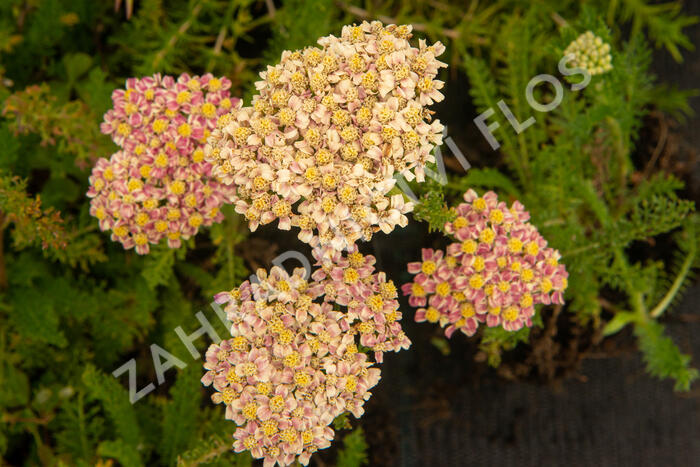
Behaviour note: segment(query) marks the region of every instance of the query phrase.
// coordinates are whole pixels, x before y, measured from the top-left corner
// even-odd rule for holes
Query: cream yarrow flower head
[[[325,261],[309,280],[304,279],[305,269],[299,268],[290,275],[279,267],[258,271],[256,283],[246,281],[237,288],[216,295],[215,300],[223,305],[231,326],[231,338],[211,346],[207,352],[203,384],[214,386],[213,402],[226,405],[225,417],[236,422],[234,449],[237,453],[248,449],[255,458],[264,458],[266,465],[290,465],[297,460],[305,466],[314,452],[329,446],[335,435],[330,425],[337,416],[348,412],[359,418],[364,413],[363,404],[372,395],[369,391],[380,380],[380,370],[373,365],[380,361],[383,352],[407,347],[410,343],[401,330],[395,286],[380,273],[374,273],[374,258],[354,252],[347,255],[320,255]],[[359,350],[361,344],[373,351],[373,358]]]
[[[447,66],[436,59],[445,49],[439,42],[429,47],[422,39],[417,48],[409,45],[411,26],[383,26],[380,22],[344,27],[341,37],[330,36],[319,39],[319,46],[282,54],[281,63],[262,72],[251,107],[239,108],[210,136],[205,155],[214,167],[214,172],[224,183],[236,186],[236,211],[246,216],[251,230],[276,220],[280,229],[300,228],[299,238],[315,247],[331,248],[338,251],[353,246],[357,240],[369,240],[377,230],[388,232],[407,223],[406,213],[414,207],[400,196],[389,194],[395,183],[393,176],[397,171],[410,179],[424,180],[424,164],[435,161],[430,150],[442,140],[442,124],[432,118],[426,106],[443,99],[441,81],[435,79],[440,68]],[[275,209],[277,202],[283,202],[284,209]]]
[[[567,47],[564,52],[565,55],[573,55],[574,59],[571,61],[571,65],[584,69],[591,75],[601,74],[610,71],[612,67],[611,47],[599,37],[595,35],[590,30],[581,35],[570,44]]]
[[[170,248],[179,248],[182,240],[194,235],[201,226],[207,226],[222,219],[220,207],[232,199],[233,188],[218,182],[212,174],[212,165],[204,160],[204,142],[219,121],[238,100],[229,96],[230,81],[225,78],[216,78],[209,74],[200,77],[184,74],[177,78],[159,75],[138,79],[127,79],[126,88],[112,92],[113,108],[106,113],[101,128],[103,133],[108,134],[122,148],[108,159],[99,159],[91,174],[88,196],[92,198],[90,213],[98,218],[101,230],[112,230],[112,240],[121,242],[126,249],[133,248],[140,254],[149,253],[149,244],[156,244],[165,239]]]
[[[445,231],[458,241],[448,246],[445,252],[424,248],[421,262],[408,263],[408,271],[416,276],[413,282],[402,285],[402,290],[409,298],[409,305],[419,308],[414,318],[419,322],[426,321],[440,324],[449,338],[457,329],[469,336],[475,333],[480,323],[486,323],[488,327],[501,326],[510,332],[531,325],[535,304],[563,304],[563,292],[567,286],[568,275],[564,265],[559,263],[559,252],[547,247],[547,243],[534,226],[528,222],[529,214],[517,200],[509,207],[492,192],[479,196],[471,189],[464,195],[465,202],[456,207],[456,220],[445,224]]]

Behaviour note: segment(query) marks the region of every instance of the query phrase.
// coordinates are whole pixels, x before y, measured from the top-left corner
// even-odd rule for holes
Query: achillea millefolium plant
[[[222,0],[165,4],[158,0],[106,2],[50,0],[31,2],[12,0],[0,4],[0,281],[0,463],[60,465],[250,465],[254,456],[269,465],[313,462],[355,467],[369,461],[362,415],[391,352],[410,354],[406,320],[436,322],[435,333],[476,341],[482,357],[495,366],[526,354],[545,317],[558,316],[591,334],[611,336],[631,326],[651,375],[673,379],[678,390],[687,390],[697,375],[687,356],[664,334],[663,315],[671,311],[698,265],[698,221],[678,174],[665,173],[639,147],[643,119],[653,107],[682,119],[689,94],[656,84],[649,73],[650,42],[667,50],[677,61],[690,45],[682,29],[695,21],[672,7],[645,2],[502,1],[455,4],[375,2],[370,5],[326,0],[238,3]],[[413,220],[442,232],[442,242],[403,252],[403,271],[382,271],[373,255],[360,253]],[[293,271],[270,264],[255,227],[268,224],[278,239],[299,236],[313,265]],[[561,102],[550,111],[536,111],[524,96],[530,79],[541,73],[556,75],[562,87]],[[497,152],[481,138],[462,140],[476,116],[490,109]],[[436,151],[448,136],[456,140],[474,166],[466,171]],[[565,57],[591,77],[584,87],[579,74],[559,74],[558,63]],[[456,104],[477,109],[455,122],[439,111]],[[558,96],[555,88],[537,86],[534,100],[545,104]],[[516,122],[536,121],[518,133],[498,102],[502,101]],[[468,83],[469,97],[449,93],[460,82]],[[662,243],[673,253],[657,257],[651,241]],[[407,181],[418,200],[401,191],[396,178]],[[402,308],[396,282],[408,297]],[[208,308],[214,297],[223,313]]]

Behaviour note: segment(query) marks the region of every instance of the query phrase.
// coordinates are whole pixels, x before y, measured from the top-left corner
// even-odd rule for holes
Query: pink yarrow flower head
[[[356,254],[345,257],[338,252],[306,280],[304,268],[299,268],[290,275],[280,267],[273,267],[270,271],[258,270],[255,283],[247,281],[232,290],[216,294],[215,301],[223,306],[231,325],[231,338],[210,346],[206,354],[204,384],[215,389],[212,400],[225,405],[225,417],[236,423],[234,451],[248,450],[256,458],[263,458],[265,466],[290,465],[297,460],[305,466],[314,452],[329,446],[335,435],[330,425],[337,416],[347,412],[358,418],[364,414],[363,406],[380,378],[380,370],[374,366],[384,352],[409,346],[408,339],[400,332],[400,315],[395,307],[396,288],[380,274],[374,272],[373,258]],[[349,305],[351,294],[358,294],[361,303]],[[355,271],[344,277],[338,276],[338,268]],[[368,354],[360,351],[361,344],[375,352]]]
[[[424,164],[435,161],[430,151],[442,141],[442,124],[432,118],[427,106],[442,99],[442,82],[435,79],[440,68],[447,66],[436,59],[445,49],[439,42],[429,46],[421,40],[418,47],[411,47],[411,26],[385,26],[376,22],[344,27],[341,37],[330,36],[319,39],[319,46],[282,54],[281,63],[262,72],[251,107],[240,107],[227,117],[209,139],[205,153],[219,179],[236,187],[236,210],[247,217],[251,230],[278,219],[280,229],[300,228],[299,239],[317,248],[340,250],[353,246],[357,240],[369,240],[379,229],[389,234],[397,225],[405,226],[413,205],[391,191],[395,183],[393,176],[398,172],[410,180],[424,180]]]
[[[509,332],[531,326],[536,304],[564,304],[563,293],[567,286],[568,274],[564,265],[559,263],[560,255],[558,251],[548,247],[546,241],[529,221],[529,214],[519,202],[515,201],[510,208],[491,191],[480,197],[472,189],[464,194],[464,202],[456,208],[457,218],[445,224],[445,231],[457,241],[448,246],[446,251],[423,249],[422,261],[407,264],[408,271],[415,275],[414,281],[403,285],[402,290],[412,306],[418,307],[414,320],[441,324],[448,338],[458,330],[469,336],[473,335],[481,322],[490,327],[501,326]]]
[[[101,128],[103,133],[108,134],[122,148],[108,159],[99,159],[92,172],[88,194],[91,199],[90,213],[98,219],[101,230],[112,230],[112,240],[121,242],[126,249],[134,248],[139,255],[149,253],[150,245],[165,240],[170,248],[179,248],[182,241],[196,234],[199,228],[222,220],[221,205],[232,200],[233,188],[219,182],[212,174],[212,165],[204,159],[204,143],[221,118],[239,101],[229,95],[230,81],[225,78],[216,78],[209,74],[200,77],[183,74],[178,78],[158,75],[139,79],[127,79],[126,88],[112,92],[113,108],[106,113]]]
[[[337,252],[325,252],[318,248],[313,251],[318,269],[311,275],[314,281],[313,288],[319,293],[323,293],[325,302],[335,302],[346,307],[346,319],[352,332],[359,336],[359,343],[373,352],[376,362],[383,362],[383,352],[407,349],[410,345],[410,341],[402,329],[401,324],[402,314],[399,310],[397,289],[393,282],[387,278],[385,272],[377,272],[374,265],[376,261],[373,256],[361,254],[355,246],[344,255]]]

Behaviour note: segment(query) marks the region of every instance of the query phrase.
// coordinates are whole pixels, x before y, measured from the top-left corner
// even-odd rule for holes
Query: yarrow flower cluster
[[[456,239],[445,251],[426,249],[422,250],[422,262],[408,263],[408,271],[416,276],[413,282],[402,285],[402,291],[409,297],[409,305],[419,307],[414,318],[419,322],[428,321],[446,327],[445,334],[449,338],[457,329],[470,337],[475,333],[480,323],[486,323],[488,327],[500,326],[509,331],[515,331],[525,326],[531,327],[535,304],[563,304],[563,292],[566,288],[568,275],[563,264],[559,264],[560,254],[555,250],[547,247],[547,243],[534,226],[528,222],[530,216],[521,203],[515,201],[509,209],[505,202],[499,202],[495,193],[489,192],[480,198],[472,189],[464,194],[464,202],[456,208],[457,218],[445,224],[445,231]]]
[[[591,75],[601,74],[612,70],[612,57],[610,53],[611,47],[599,37],[595,35],[591,31],[587,31],[574,40],[564,51],[565,55],[573,54],[576,57],[571,61],[571,65],[584,69]]]
[[[338,251],[351,246],[360,239],[369,240],[378,229],[388,233],[397,225],[404,226],[407,222],[406,214],[414,207],[399,195],[388,195],[396,181],[392,177],[397,171],[409,179],[424,180],[424,164],[434,161],[431,151],[435,144],[441,144],[443,127],[425,107],[444,98],[439,91],[444,84],[435,78],[440,68],[447,66],[436,59],[445,49],[439,42],[429,47],[421,40],[418,48],[410,46],[411,26],[385,26],[377,21],[343,28],[341,37],[327,36],[318,41],[320,47],[309,47],[301,51],[284,51],[279,65],[268,67],[256,84],[259,94],[253,98],[252,107],[238,107],[212,135],[205,151],[207,159],[214,165],[214,172],[224,183],[236,185],[236,210],[248,219],[251,230],[278,219],[280,229],[287,230],[294,226],[300,229],[299,238],[313,246],[330,247]]]
[[[164,237],[171,248],[179,248],[182,240],[195,235],[199,227],[222,221],[221,204],[231,201],[233,189],[217,181],[213,175],[211,164],[204,160],[204,143],[222,115],[227,114],[238,101],[229,97],[230,80],[223,78],[216,78],[209,74],[200,77],[183,74],[176,81],[173,77],[157,75],[140,79],[132,78],[126,81],[126,89],[115,90],[112,95],[114,107],[106,113],[101,128],[122,148],[108,159],[99,158],[90,177],[90,187],[87,194],[91,199],[90,214],[98,218],[101,230],[112,230],[112,241],[119,241],[127,249],[134,248],[138,254],[148,254],[151,244],[158,244]]]
[[[358,418],[364,414],[363,404],[372,395],[369,391],[380,380],[380,371],[366,353],[360,351],[360,345],[373,349],[375,360],[380,363],[384,351],[396,351],[411,345],[400,327],[396,287],[381,274],[374,273],[374,258],[355,252],[345,257],[336,257],[340,262],[335,266],[328,264],[314,273],[310,282],[304,279],[305,269],[299,268],[290,276],[281,268],[273,266],[269,275],[262,269],[257,272],[257,283],[244,282],[240,287],[216,295],[217,302],[226,304],[225,310],[230,321],[232,338],[213,345],[207,351],[203,384],[214,386],[213,402],[226,405],[225,417],[237,423],[234,448],[237,453],[248,449],[255,458],[264,458],[264,466],[289,465],[297,459],[305,466],[314,452],[329,446],[335,434],[330,425],[337,416],[348,411]],[[345,305],[349,311],[339,311],[334,304]]]

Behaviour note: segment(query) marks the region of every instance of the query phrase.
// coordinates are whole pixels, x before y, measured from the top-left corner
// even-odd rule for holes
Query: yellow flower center
[[[461,216],[459,216],[454,220],[453,225],[455,229],[460,229],[467,226],[467,219]]]
[[[445,297],[450,294],[451,289],[451,285],[447,282],[442,282],[436,286],[436,293],[440,296]]]
[[[470,287],[475,289],[479,289],[484,286],[484,281],[483,277],[479,274],[474,274],[469,278],[469,283]]]
[[[508,248],[511,253],[519,253],[521,252],[523,248],[523,244],[521,240],[517,238],[510,238],[508,241]]]
[[[356,390],[357,386],[357,378],[353,375],[349,375],[346,379],[345,387],[346,391],[350,392],[354,392]]]
[[[334,210],[336,206],[336,202],[334,198],[327,196],[328,197],[324,197],[321,203],[322,210],[326,213],[330,213]]]
[[[384,305],[383,300],[380,295],[371,295],[367,300],[367,304],[370,308],[371,310],[376,312],[382,309],[383,305]]]
[[[203,217],[199,214],[193,214],[193,215],[189,217],[188,222],[189,225],[194,228],[198,228],[203,222]]]
[[[278,425],[277,421],[273,419],[269,419],[262,424],[262,428],[264,435],[269,437],[272,436],[278,432]]]
[[[257,417],[257,413],[258,405],[254,402],[250,402],[244,406],[242,410],[242,413],[246,419],[251,420],[255,420]]]
[[[177,94],[176,98],[176,102],[180,105],[184,103],[189,102],[191,98],[191,93],[188,91],[182,91]]]
[[[164,153],[162,152],[158,154],[158,155],[155,159],[155,165],[160,168],[165,168],[168,164],[168,156]]]
[[[526,253],[533,256],[537,255],[539,251],[539,247],[537,243],[533,241],[532,242],[528,242],[525,248]]]
[[[433,307],[429,307],[426,311],[425,316],[426,320],[432,323],[438,322],[440,315],[439,311],[435,308]]]
[[[461,305],[460,312],[461,316],[465,318],[469,318],[474,316],[475,314],[475,309],[472,303],[465,303]]]
[[[140,180],[131,178],[127,184],[127,189],[131,192],[138,190],[142,188],[143,184]]]
[[[138,225],[141,226],[145,225],[149,220],[149,218],[148,214],[144,212],[139,212],[141,213],[138,213],[135,220]]]
[[[423,262],[421,267],[421,271],[426,275],[430,275],[434,273],[437,267],[436,263],[434,261],[428,260],[424,262]]]
[[[552,290],[553,286],[552,281],[548,278],[546,278],[542,280],[540,284],[540,288],[543,293],[548,293]]]
[[[243,364],[241,368],[242,376],[246,377],[250,377],[256,374],[257,372],[257,367],[255,363],[251,362],[246,362],[248,363]]]
[[[311,382],[311,378],[307,373],[301,372],[296,372],[294,376],[294,380],[297,385],[303,387],[307,386],[312,383]]]
[[[178,134],[183,137],[188,137],[192,134],[192,130],[191,126],[187,123],[182,123],[178,128]]]
[[[468,254],[472,254],[476,251],[477,247],[477,242],[471,239],[469,239],[462,242],[461,249],[462,252]]]
[[[242,352],[247,350],[248,342],[246,338],[242,336],[236,336],[232,341],[232,348],[236,351]]]
[[[482,198],[478,198],[474,200],[472,204],[473,208],[477,211],[483,211],[487,206],[486,201]]]
[[[271,411],[276,412],[281,412],[285,405],[284,397],[278,395],[273,397],[272,397],[269,402],[269,406]]]
[[[159,220],[155,222],[155,227],[157,231],[162,233],[163,232],[166,230],[167,230],[168,226],[167,222],[163,220]]]
[[[421,297],[425,296],[425,291],[423,287],[419,284],[417,283],[413,283],[412,286],[411,294],[414,296]]]
[[[510,306],[506,308],[507,309],[503,312],[503,316],[505,320],[510,321],[515,321],[518,317],[518,309],[514,306]]]
[[[216,78],[211,78],[208,82],[208,90],[213,92],[217,91],[222,88],[222,83],[220,79]]]
[[[153,132],[157,134],[162,133],[167,128],[167,124],[166,120],[160,119],[158,119],[153,122],[152,127]]]
[[[361,267],[364,263],[364,258],[362,254],[358,252],[355,252],[348,255],[348,260],[350,265],[355,268]]]
[[[131,132],[131,128],[128,124],[124,123],[120,123],[117,128],[117,133],[120,135],[124,136],[128,136]]]
[[[226,380],[231,384],[235,384],[240,382],[240,378],[236,374],[234,369],[233,368],[229,370],[228,371],[226,375]]]
[[[290,428],[283,430],[280,435],[280,438],[285,442],[290,444],[294,443],[297,439],[298,435],[297,431],[293,428]]]
[[[176,195],[182,195],[185,191],[186,187],[184,182],[180,180],[177,180],[170,184],[169,188],[170,192]]]
[[[523,308],[527,308],[533,305],[533,298],[531,294],[527,293],[523,294],[520,300],[520,306]]]
[[[285,366],[290,367],[295,367],[299,365],[300,361],[301,360],[300,355],[297,351],[294,351],[284,357],[284,361],[283,362]]]
[[[356,283],[359,279],[359,275],[355,268],[349,267],[344,271],[343,275],[343,279],[345,283],[352,284]]]
[[[306,430],[302,432],[302,440],[304,444],[311,444],[314,438],[313,432],[310,430]]]
[[[480,233],[479,237],[482,242],[489,244],[493,242],[495,238],[495,233],[492,229],[488,228],[486,228]]]
[[[232,388],[226,388],[222,393],[222,400],[226,405],[230,405],[233,401],[235,399],[236,393]]]
[[[499,209],[493,209],[490,213],[490,214],[489,218],[491,222],[495,224],[499,224],[503,222],[504,218],[504,216],[503,212]]]

